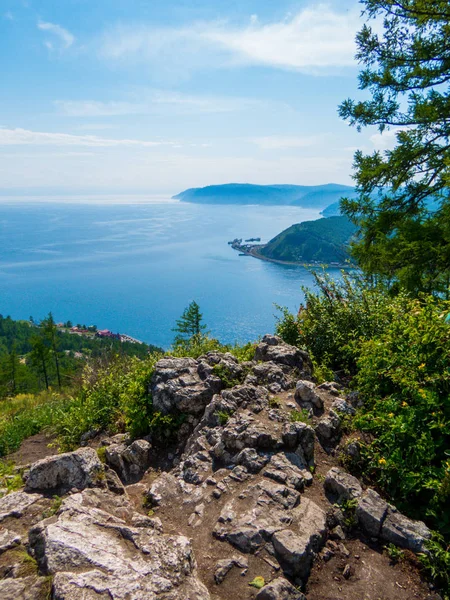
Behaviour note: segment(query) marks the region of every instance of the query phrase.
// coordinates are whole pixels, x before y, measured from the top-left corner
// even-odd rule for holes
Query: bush
[[[450,309],[450,304],[430,296],[420,300],[410,300],[406,311],[397,306],[392,320],[383,333],[361,344],[360,356],[357,362],[358,372],[354,381],[366,404],[354,422],[357,428],[374,436],[374,440],[362,448],[365,472],[367,476],[381,484],[402,509],[418,518],[425,518],[431,526],[450,536],[450,514],[448,510],[450,494],[450,329],[443,317]]]
[[[355,373],[357,360],[359,355],[361,341],[370,339],[385,329],[392,319],[392,314],[408,304],[408,297],[401,293],[395,298],[390,297],[386,290],[368,285],[367,281],[359,276],[343,273],[341,280],[334,280],[329,275],[313,272],[318,291],[303,288],[306,300],[306,307],[301,307],[296,318],[287,309],[283,309],[276,328],[277,333],[284,341],[307,349],[317,364],[336,370],[344,370],[350,373]]]
[[[153,412],[149,386],[155,363],[162,355],[153,353],[143,360],[121,356],[117,356],[106,364],[89,363],[84,370],[82,388],[68,409],[59,413],[56,426],[62,449],[67,450],[77,447],[83,433],[93,430],[107,430],[112,433],[126,429],[134,438],[148,433]]]

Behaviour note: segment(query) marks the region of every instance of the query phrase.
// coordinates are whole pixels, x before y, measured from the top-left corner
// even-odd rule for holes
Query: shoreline
[[[348,270],[356,268],[354,267],[356,266],[343,263],[336,264],[318,263],[299,262],[291,261],[284,261],[282,260],[269,258],[261,254],[257,250],[257,248],[262,246],[239,246],[230,244],[233,249],[244,255],[259,259],[264,261],[287,266],[294,266],[306,268],[324,268],[331,269],[331,268]]]

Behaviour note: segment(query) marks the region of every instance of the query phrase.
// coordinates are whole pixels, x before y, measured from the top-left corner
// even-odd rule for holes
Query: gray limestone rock
[[[370,488],[359,498],[356,510],[356,515],[359,525],[369,536],[378,538],[381,532],[381,528],[387,514],[388,508],[387,502],[383,500],[379,494]]]
[[[142,440],[136,440],[129,445],[123,443],[113,444],[106,447],[105,454],[106,463],[118,474],[122,482],[127,484],[136,482],[144,473],[149,465],[150,454],[151,446],[149,442],[141,439]]]
[[[290,528],[275,532],[272,538],[272,542],[276,557],[286,574],[306,580],[309,575],[314,557],[321,549],[324,543],[326,530],[326,516],[323,510],[313,502],[304,498],[295,511],[295,524]]]
[[[297,369],[299,374],[309,378],[312,374],[312,363],[308,354],[304,351],[284,343],[279,337],[271,335],[266,335],[258,345],[255,352],[255,361],[271,362]]]
[[[42,571],[54,576],[54,597],[63,600],[79,600],[90,598],[89,594],[94,590],[97,595],[92,598],[108,598],[112,600],[141,600],[145,598],[162,598],[208,600],[209,593],[196,577],[196,564],[190,542],[186,537],[178,535],[164,535],[155,529],[130,526],[119,516],[121,505],[126,515],[130,509],[130,502],[125,498],[98,491],[93,500],[89,490],[72,496],[64,502],[57,518],[46,519],[31,529],[29,535],[29,544]],[[94,508],[100,501],[103,508]],[[115,511],[110,511],[112,505]]]
[[[295,588],[288,580],[282,577],[279,577],[262,588],[258,593],[255,600],[306,600],[306,596]]]
[[[280,365],[270,361],[262,363],[259,363],[253,366],[251,373],[246,377],[245,382],[246,384],[257,385],[262,385],[267,387],[274,393],[278,393],[284,390],[291,389],[294,385],[294,379],[289,374],[290,369],[284,365]]]
[[[296,401],[300,407],[307,409],[311,409],[315,412],[323,409],[323,400],[316,391],[316,386],[310,381],[301,380],[297,382],[294,396]]]
[[[164,358],[156,363],[150,390],[152,394],[153,405],[156,410],[166,414],[176,411],[197,415],[201,413],[216,393],[220,392],[222,385],[221,379],[213,374],[213,369],[206,363],[202,363],[190,358]]]
[[[42,499],[42,495],[36,494],[26,493],[22,491],[19,491],[8,494],[0,499],[0,522],[11,517],[20,518],[26,510],[30,506]]]
[[[416,553],[427,552],[425,542],[431,538],[431,533],[427,526],[422,521],[415,521],[408,518],[399,512],[395,507],[389,506],[387,514],[382,526],[381,533],[381,539],[387,542],[392,543],[402,548],[408,549]]]
[[[337,498],[338,502],[341,502],[347,500],[359,498],[362,494],[362,488],[357,478],[347,473],[343,470],[337,467],[333,467],[327,474],[325,479],[324,486],[326,492]]]
[[[80,490],[100,484],[104,470],[103,466],[95,450],[88,447],[76,450],[76,451],[48,457],[38,461],[31,466],[27,476],[25,491],[42,490],[58,490],[60,494],[68,491],[73,488]]]
[[[0,554],[12,548],[13,548],[21,543],[21,538],[18,534],[7,529],[0,529]]]

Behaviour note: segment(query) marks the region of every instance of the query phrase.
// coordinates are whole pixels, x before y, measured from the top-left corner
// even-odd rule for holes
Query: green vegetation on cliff
[[[355,233],[356,227],[345,217],[331,217],[293,225],[275,237],[267,244],[257,250],[259,254],[269,259],[292,262],[344,263],[348,257],[348,246],[352,237]]]

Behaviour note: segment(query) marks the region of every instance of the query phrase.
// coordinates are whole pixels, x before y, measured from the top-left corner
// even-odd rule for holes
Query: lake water
[[[265,242],[291,224],[319,218],[318,211],[287,207],[227,206],[198,205],[163,200],[137,204],[0,203],[0,313],[15,318],[44,318],[50,310],[57,321],[72,320],[128,334],[147,342],[168,348],[173,338],[172,326],[192,299],[199,303],[210,333],[224,342],[249,341],[274,330],[276,309],[274,303],[296,310],[304,297],[300,287],[312,285],[312,276],[302,267],[280,265],[240,256],[226,244],[233,238],[261,237]]]

